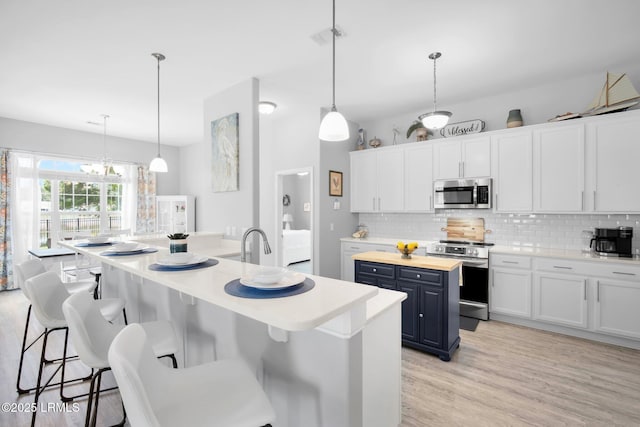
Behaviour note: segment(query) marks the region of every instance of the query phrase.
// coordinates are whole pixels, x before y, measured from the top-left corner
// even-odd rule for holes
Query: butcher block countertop
[[[444,258],[425,256],[412,255],[412,259],[403,259],[400,253],[391,253],[375,251],[370,251],[353,255],[352,259],[356,260],[398,265],[445,271],[451,271],[457,268],[461,265],[461,261]]]

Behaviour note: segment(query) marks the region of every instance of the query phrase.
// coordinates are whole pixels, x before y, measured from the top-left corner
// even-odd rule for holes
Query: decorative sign
[[[452,137],[465,135],[470,134],[478,133],[484,130],[485,122],[481,120],[477,119],[475,120],[455,123],[449,124],[440,130],[440,134],[444,137]]]

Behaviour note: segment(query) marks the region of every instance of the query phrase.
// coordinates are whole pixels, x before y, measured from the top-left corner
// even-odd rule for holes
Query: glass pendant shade
[[[433,112],[424,114],[418,117],[424,126],[428,129],[439,129],[447,125],[452,113],[447,111],[435,111]]]
[[[154,172],[168,172],[168,168],[167,164],[165,160],[159,156],[152,160],[149,167],[149,171]]]
[[[349,128],[346,119],[336,110],[334,109],[325,115],[321,123],[319,131],[319,139],[326,141],[343,141],[349,138]]]

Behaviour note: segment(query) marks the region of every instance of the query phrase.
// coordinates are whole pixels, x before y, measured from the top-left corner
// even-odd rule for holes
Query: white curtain
[[[133,235],[137,232],[136,226],[136,222],[138,178],[138,165],[127,165],[123,167],[125,169],[122,182],[123,186],[122,205],[122,221],[121,228],[130,230]]]
[[[38,178],[37,159],[34,154],[10,152],[10,164],[12,172],[12,177],[10,201],[14,214],[12,219],[13,263],[18,264],[28,259],[28,249],[39,248],[39,219],[38,204],[40,199]]]

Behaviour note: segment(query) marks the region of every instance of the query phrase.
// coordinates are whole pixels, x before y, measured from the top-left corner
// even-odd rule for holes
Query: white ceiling
[[[101,122],[100,114],[109,114],[109,135],[148,141],[156,141],[156,60],[150,54],[159,51],[168,57],[161,65],[162,143],[180,146],[202,141],[203,99],[252,76],[261,80],[261,98],[280,105],[275,114],[286,115],[302,104],[328,107],[331,102],[331,44],[317,46],[309,36],[331,27],[331,0],[64,0],[0,0],[0,116],[63,127],[101,133],[101,127],[87,125],[87,121]],[[358,122],[432,107],[432,62],[426,56],[436,50],[444,53],[438,64],[438,105],[445,109],[447,104],[590,73],[625,70],[625,64],[638,63],[640,0],[443,0],[337,0],[337,24],[347,35],[337,43],[337,107],[348,119]]]

